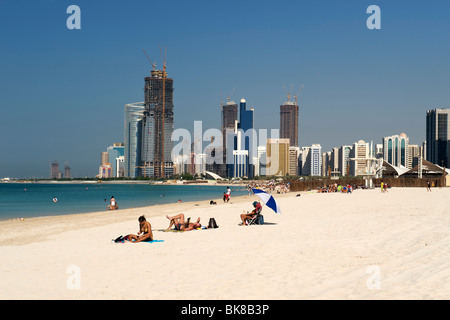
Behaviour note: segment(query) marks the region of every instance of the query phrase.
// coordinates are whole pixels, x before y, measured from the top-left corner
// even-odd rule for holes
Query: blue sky
[[[48,177],[50,160],[69,161],[74,177],[94,176],[98,171],[100,153],[115,142],[123,142],[124,104],[143,101],[144,79],[152,68],[142,52],[142,48],[161,67],[160,45],[167,48],[167,71],[174,80],[175,127],[192,130],[194,121],[202,120],[204,129],[220,127],[220,101],[233,92],[232,100],[246,99],[248,106],[255,108],[256,129],[279,129],[279,107],[286,99],[286,90],[295,92],[304,84],[300,97],[299,142],[302,147],[320,142],[324,151],[362,139],[380,144],[382,137],[405,132],[410,138],[410,143],[421,144],[425,138],[425,114],[428,109],[450,107],[449,73],[450,69],[450,3],[444,0],[414,1],[347,0],[343,1],[194,1],[128,1],[44,0],[40,1],[0,0],[0,173],[0,177]],[[81,30],[70,30],[66,28],[67,8],[71,3],[81,7]],[[373,3],[381,8],[381,30],[368,30],[366,8]]]

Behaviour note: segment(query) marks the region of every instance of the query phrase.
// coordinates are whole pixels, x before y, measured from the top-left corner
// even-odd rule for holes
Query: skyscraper
[[[298,147],[298,126],[299,106],[295,103],[290,101],[286,101],[283,105],[280,106],[280,138],[286,138],[290,140],[290,145],[294,147]]]
[[[397,167],[407,167],[409,162],[409,138],[404,132],[399,135],[395,135],[383,138],[383,146],[384,154],[383,159],[390,164]]]
[[[124,176],[134,178],[138,176],[138,171],[140,164],[140,146],[141,138],[140,121],[143,120],[145,107],[144,106],[144,101],[139,103],[126,104],[125,107],[124,140]]]
[[[426,116],[426,160],[438,165],[441,166],[449,167],[450,163],[449,159],[450,157],[450,130],[449,121],[450,109],[434,109],[432,110],[428,110]]]
[[[266,175],[270,176],[273,175],[284,176],[289,173],[289,154],[290,156],[289,147],[289,139],[267,139],[266,156]]]
[[[221,126],[222,136],[222,146],[223,146],[222,150],[216,150],[223,153],[223,163],[220,167],[220,171],[216,173],[223,177],[229,176],[228,177],[232,176],[233,168],[233,163],[231,163],[233,159],[229,159],[229,163],[227,163],[227,147],[233,148],[233,151],[236,147],[234,141],[228,141],[226,134],[227,130],[235,130],[235,124],[238,119],[238,108],[237,104],[233,101],[228,101],[222,105],[222,122]],[[232,154],[232,152],[229,153]]]
[[[69,165],[70,164],[66,162],[64,165],[64,178],[70,179],[71,177],[71,169]]]
[[[247,172],[244,175],[252,179],[254,176],[254,171],[253,158],[257,156],[256,137],[253,132],[254,126],[254,112],[253,108],[247,111],[246,104],[246,99],[241,99],[239,109],[239,118],[238,129],[242,130],[241,133],[241,137],[242,141],[240,150],[247,151],[246,168]]]
[[[321,176],[322,174],[322,148],[320,144],[313,144],[311,147],[310,151],[311,155],[311,176]]]
[[[141,136],[140,147],[141,155],[140,172],[140,176],[169,177],[173,172],[173,164],[171,158],[171,154],[173,147],[173,143],[171,137],[174,130],[173,79],[167,77],[167,72],[158,70],[151,70],[151,76],[145,78],[145,99],[144,104],[145,108],[143,118],[140,123]]]
[[[56,160],[51,163],[50,172],[50,178],[52,179],[56,179],[60,178],[59,171],[59,161]]]

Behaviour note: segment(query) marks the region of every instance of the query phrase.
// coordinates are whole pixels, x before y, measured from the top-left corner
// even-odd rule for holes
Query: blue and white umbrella
[[[262,190],[253,188],[252,189],[255,195],[258,195],[265,205],[272,209],[275,213],[280,214],[281,214],[281,211],[279,206],[274,197],[270,194]]]

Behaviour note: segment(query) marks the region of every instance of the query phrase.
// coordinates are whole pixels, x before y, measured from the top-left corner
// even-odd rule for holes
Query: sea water
[[[109,204],[110,199],[113,195],[120,209],[132,208],[162,204],[192,201],[207,201],[221,199],[228,185],[213,186],[193,185],[134,184],[124,184],[72,183],[0,183],[0,220],[81,213],[104,211]],[[232,190],[232,196],[247,195],[248,191],[245,187],[229,185]]]

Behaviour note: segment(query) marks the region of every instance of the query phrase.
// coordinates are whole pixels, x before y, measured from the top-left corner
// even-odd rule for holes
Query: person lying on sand
[[[145,241],[152,241],[153,239],[153,234],[151,229],[151,225],[146,219],[144,216],[140,216],[138,219],[140,227],[140,231],[135,235],[131,234],[124,237],[124,239],[135,243]]]
[[[199,217],[195,223],[190,223],[190,219],[189,217],[186,221],[183,213],[180,213],[180,214],[170,217],[167,214],[166,216],[170,221],[169,227],[166,229],[169,230],[174,226],[175,230],[182,231],[189,231],[194,229],[201,228],[200,219]]]

